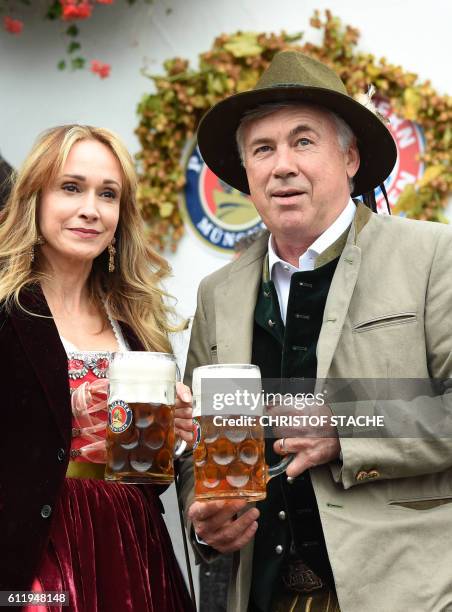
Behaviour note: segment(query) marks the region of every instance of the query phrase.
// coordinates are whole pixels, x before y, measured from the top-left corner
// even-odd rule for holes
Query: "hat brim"
[[[218,103],[203,116],[198,129],[197,138],[200,151],[205,163],[217,176],[228,184],[244,193],[250,194],[245,170],[241,162],[236,143],[236,131],[244,114],[262,104],[293,102],[319,105],[336,113],[348,124],[356,136],[360,155],[360,167],[354,178],[354,196],[370,192],[381,184],[389,175],[395,164],[397,157],[397,149],[393,137],[382,121],[363,105],[346,95],[325,88],[284,85],[246,91],[227,98]]]

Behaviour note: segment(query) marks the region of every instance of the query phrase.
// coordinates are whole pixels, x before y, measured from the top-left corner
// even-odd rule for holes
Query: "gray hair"
[[[245,166],[244,135],[244,130],[247,125],[253,121],[269,115],[279,110],[299,106],[306,106],[303,102],[294,102],[270,103],[261,105],[247,112],[242,118],[236,132],[236,141],[239,154],[242,165]],[[342,118],[332,111],[321,106],[314,106],[327,114],[333,121],[335,125],[338,143],[342,151],[347,151],[355,136],[351,128]],[[354,183],[353,178],[348,178],[351,194],[354,189]],[[306,104],[308,106],[313,106],[315,105]]]

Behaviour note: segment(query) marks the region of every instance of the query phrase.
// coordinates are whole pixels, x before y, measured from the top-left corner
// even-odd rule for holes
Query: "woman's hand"
[[[190,447],[193,442],[192,402],[192,395],[189,387],[180,382],[176,382],[176,389],[175,420],[175,427],[176,435],[185,440]]]

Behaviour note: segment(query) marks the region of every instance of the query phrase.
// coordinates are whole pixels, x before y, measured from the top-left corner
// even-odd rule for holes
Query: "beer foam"
[[[119,381],[123,383],[130,382],[141,382],[145,384],[152,382],[176,382],[176,362],[174,357],[170,354],[139,351],[131,351],[123,353],[117,352],[113,354],[108,370],[108,377],[110,381]]]
[[[115,352],[110,362],[107,375],[110,383],[109,388],[109,403],[118,400],[129,402],[146,402],[170,404],[175,404],[175,386],[177,369],[175,358],[170,354],[134,351],[123,353]]]
[[[202,380],[211,379],[221,379],[225,380],[244,379],[258,379],[260,382],[261,376],[259,367],[248,364],[217,364],[213,365],[203,366],[198,367],[193,370],[192,385],[193,395],[201,395],[201,386]]]
[[[202,366],[194,370],[192,383],[193,391],[193,418],[210,414],[216,414],[218,410],[225,414],[241,414],[251,409],[255,415],[262,411],[260,404],[261,392],[261,378],[260,369],[256,366],[248,364],[219,364],[208,366]],[[230,397],[238,392],[245,398],[245,393],[251,394],[255,398],[249,406],[237,401],[236,405],[231,404]],[[220,406],[221,398],[229,398],[222,407]]]

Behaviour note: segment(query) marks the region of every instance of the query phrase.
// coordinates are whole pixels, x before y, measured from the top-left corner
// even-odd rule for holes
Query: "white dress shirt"
[[[268,246],[269,264],[269,271],[270,277],[274,284],[278,297],[282,319],[285,325],[291,278],[295,272],[314,270],[317,258],[336,241],[352,223],[356,210],[356,206],[350,197],[348,204],[337,218],[311,245],[299,258],[299,267],[296,267],[280,258],[276,253],[273,246],[273,238],[270,234]]]

